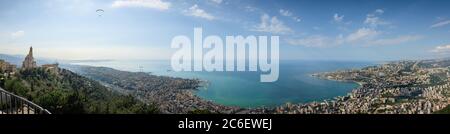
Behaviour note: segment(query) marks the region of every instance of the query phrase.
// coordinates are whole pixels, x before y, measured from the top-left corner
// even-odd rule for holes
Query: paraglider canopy
[[[103,9],[97,9],[96,12],[97,13],[99,17],[101,17],[104,11]]]

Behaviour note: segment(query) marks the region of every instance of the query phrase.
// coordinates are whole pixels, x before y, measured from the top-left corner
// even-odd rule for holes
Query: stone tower
[[[32,69],[37,67],[35,60],[34,62],[33,53],[33,49],[34,48],[30,47],[29,54],[25,57],[25,61],[24,59],[22,66],[22,69]]]

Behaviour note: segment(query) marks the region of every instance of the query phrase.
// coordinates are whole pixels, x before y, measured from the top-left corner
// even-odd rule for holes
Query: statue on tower
[[[22,66],[22,69],[32,69],[37,67],[35,60],[34,62],[33,53],[33,49],[34,48],[30,47],[29,54],[25,57],[25,61],[24,59]]]

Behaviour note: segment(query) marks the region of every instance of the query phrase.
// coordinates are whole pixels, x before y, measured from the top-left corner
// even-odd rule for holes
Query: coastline
[[[336,97],[340,97],[343,96],[348,93],[348,90],[342,93],[340,93],[334,96],[330,96],[330,97],[311,100],[299,102],[285,101],[280,102],[276,104],[268,106],[269,105],[253,106],[244,106],[225,104],[217,102],[213,99],[207,99],[208,97],[199,96],[200,91],[201,92],[206,92],[203,90],[208,90],[213,81],[206,80],[197,78],[191,78],[180,76],[174,76],[169,74],[159,73],[154,73],[150,70],[149,72],[141,72],[127,71],[123,71],[121,72],[136,73],[144,73],[153,76],[163,77],[167,77],[175,79],[185,79],[198,80],[201,82],[197,85],[198,87],[192,89],[192,91],[189,96],[194,96],[200,99],[193,99],[191,100],[208,101],[214,103],[215,105],[219,105],[229,107],[238,107],[242,109],[269,109],[271,110],[277,107],[284,105],[289,102],[296,103],[309,103],[317,101],[322,101],[331,99]],[[359,85],[357,86],[353,86],[345,89],[351,89],[350,91],[354,89],[358,88],[362,86],[362,83],[360,83],[352,81],[338,81],[340,82],[351,83],[351,84],[355,83]],[[78,66],[100,67],[101,67],[101,64],[96,66],[75,64],[73,65]],[[308,74],[306,73],[304,77],[308,77],[314,75],[312,74]],[[326,80],[333,81],[337,81],[339,80],[335,80],[327,79]],[[114,68],[108,66],[107,68],[113,69]]]
[[[303,104],[287,104],[276,109],[276,113],[285,114],[359,114],[363,113],[372,114],[429,114],[437,112],[448,106],[450,103],[448,94],[450,87],[450,81],[449,77],[450,71],[448,67],[449,60],[445,61],[437,60],[431,60],[417,64],[421,61],[402,61],[394,62],[377,66],[371,66],[360,69],[318,73],[310,74],[310,76],[316,77],[323,79],[344,82],[353,82],[361,85],[344,96],[335,97],[335,99]]]
[[[360,82],[352,80],[343,80],[335,79],[331,79],[324,77],[319,76],[320,74],[324,74],[329,73],[331,72],[322,72],[320,73],[315,73],[308,75],[311,77],[312,77],[325,80],[340,82],[349,83],[354,83],[358,85],[358,87],[351,89],[353,90],[364,86],[367,83],[361,82]]]
[[[150,102],[156,102],[165,113],[188,113],[194,110],[207,110],[214,113],[229,114],[282,114],[286,113],[291,114],[302,113],[304,114],[315,113],[319,114],[326,113],[347,114],[352,113],[414,113],[419,111],[413,111],[410,109],[416,109],[425,103],[431,103],[433,97],[439,96],[439,92],[433,90],[420,88],[413,88],[413,90],[405,90],[397,88],[388,88],[393,85],[385,85],[389,82],[385,82],[387,77],[371,70],[377,69],[380,66],[372,66],[356,70],[336,71],[331,71],[318,73],[306,74],[307,76],[325,80],[357,84],[357,86],[352,88],[346,95],[338,95],[331,98],[327,98],[309,102],[301,103],[289,103],[289,101],[269,107],[264,106],[250,107],[231,106],[223,105],[214,101],[203,98],[197,95],[198,92],[202,87],[207,89],[211,81],[196,79],[175,78],[171,76],[157,76],[149,73],[121,71],[110,68],[116,73],[128,74],[124,77],[120,77],[115,81],[127,85],[133,83],[139,85],[130,90],[140,89],[138,95]],[[190,88],[152,90],[155,83],[149,82],[156,80],[160,81],[160,79],[165,79],[169,81],[175,80],[188,81],[197,81],[194,85],[190,85]],[[395,98],[382,96],[387,93],[394,92],[394,95],[401,95],[416,90],[420,91],[424,90],[428,91],[432,95],[429,100],[420,100],[414,99],[406,101],[402,101]],[[406,63],[403,62],[395,64],[388,64],[384,68],[380,68],[379,71],[389,71],[393,68],[403,67],[403,64],[414,64],[408,62]],[[429,113],[438,110],[446,104],[445,102],[440,102],[432,109],[428,109],[431,107],[421,107],[420,113],[427,109]],[[409,109],[401,111],[394,109],[398,107],[408,107]],[[150,79],[150,81],[143,81],[140,77]],[[413,79],[405,79],[414,82],[421,82]],[[104,75],[114,74],[115,73],[104,72]],[[442,85],[438,85],[437,89],[441,90]],[[410,73],[406,73],[405,75],[410,75]],[[391,77],[395,79],[400,77]]]

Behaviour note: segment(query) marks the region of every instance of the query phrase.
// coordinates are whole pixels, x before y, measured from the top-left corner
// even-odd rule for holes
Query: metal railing
[[[0,89],[0,114],[51,114],[49,111],[26,99],[24,98],[11,93],[1,88]]]

